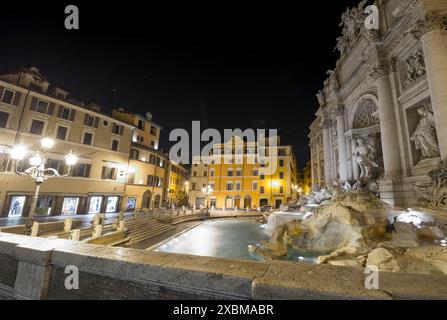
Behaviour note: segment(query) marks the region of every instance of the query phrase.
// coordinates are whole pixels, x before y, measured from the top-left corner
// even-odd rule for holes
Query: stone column
[[[429,12],[426,16],[417,23],[413,33],[416,38],[420,39],[423,47],[426,68],[433,111],[435,117],[436,127],[441,157],[447,159],[447,48],[447,33],[446,29],[447,25],[447,16],[436,12]]]
[[[338,147],[339,161],[339,169],[340,179],[343,183],[348,180],[348,170],[347,151],[345,135],[345,111],[344,106],[338,106],[336,110],[337,132]]]
[[[355,155],[352,155],[352,156],[353,176],[354,180],[358,180],[360,175],[359,167],[357,163],[357,160]],[[352,150],[351,154],[353,153],[356,147],[356,142],[354,137],[351,137],[351,150]]]
[[[375,67],[371,73],[371,75],[376,82],[378,90],[380,125],[384,165],[385,178],[391,178],[399,175],[401,171],[401,167],[399,147],[399,143],[394,106],[393,93],[392,95],[390,74],[393,68],[393,64],[388,62],[386,63],[382,63]]]
[[[324,119],[322,123],[323,134],[324,156],[324,170],[326,187],[328,187],[332,185],[332,165],[331,144],[330,129],[332,126],[332,121],[328,119]]]
[[[347,159],[349,159],[348,162],[348,178],[349,180],[353,180],[354,175],[353,174],[353,166],[352,145],[351,138],[347,138],[346,149],[347,147]]]

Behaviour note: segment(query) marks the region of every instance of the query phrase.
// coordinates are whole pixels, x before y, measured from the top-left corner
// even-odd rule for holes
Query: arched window
[[[356,129],[367,128],[372,126],[376,124],[377,122],[378,121],[374,118],[374,114],[377,110],[377,107],[373,100],[368,99],[366,100],[361,101],[357,109],[354,120],[354,128]]]

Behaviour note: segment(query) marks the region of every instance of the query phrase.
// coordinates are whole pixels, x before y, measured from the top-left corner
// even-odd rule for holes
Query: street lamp
[[[10,151],[10,155],[13,162],[13,166],[15,173],[21,176],[27,176],[31,178],[35,184],[35,190],[26,224],[27,228],[31,227],[36,209],[41,184],[50,178],[59,177],[66,177],[70,174],[72,166],[76,165],[77,158],[71,151],[65,156],[66,172],[62,174],[55,169],[51,168],[46,168],[45,166],[48,160],[48,155],[45,151],[52,148],[55,143],[53,139],[49,138],[43,138],[41,141],[41,150],[37,150],[28,158],[29,168],[22,170],[21,165],[23,164],[25,156],[32,151],[27,150],[25,146],[21,145],[13,147]]]
[[[213,186],[208,185],[208,186],[202,189],[202,193],[205,194],[205,200],[207,208],[207,212],[209,209],[209,200],[208,202],[209,197],[214,191],[212,187]]]

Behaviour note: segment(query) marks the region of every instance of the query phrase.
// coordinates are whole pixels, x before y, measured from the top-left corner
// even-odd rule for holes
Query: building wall
[[[282,152],[275,158],[271,156],[270,161],[275,161],[277,170],[270,174],[265,174],[266,168],[262,166],[254,160],[254,155],[245,152],[238,154],[237,152],[233,153],[233,159],[230,164],[226,156],[218,153],[211,156],[212,162],[209,167],[209,178],[208,183],[214,191],[210,197],[210,204],[218,209],[230,209],[234,208],[245,209],[256,209],[264,205],[270,205],[277,207],[292,200],[296,199],[297,181],[296,161],[291,146],[278,146],[278,150]],[[214,149],[217,150],[231,149],[231,141],[224,145],[216,145]],[[243,151],[247,147],[246,143],[239,141],[235,141],[236,149],[240,146]],[[233,190],[228,190],[230,185]]]
[[[320,106],[316,121],[312,124],[310,136],[313,181],[329,187],[336,181],[356,181],[361,174],[355,153],[359,137],[367,143],[373,159],[378,165],[376,172],[381,198],[389,203],[404,206],[413,205],[422,198],[421,189],[431,182],[427,174],[447,155],[447,133],[444,128],[447,122],[446,85],[444,68],[447,64],[447,35],[445,24],[439,23],[447,12],[447,1],[435,1],[407,0],[403,1],[377,1],[380,13],[380,34],[373,34],[360,27],[358,36],[350,33],[349,21],[345,21],[344,35],[337,40],[341,54],[334,70],[327,72],[329,76],[318,96]],[[430,122],[435,131],[425,130],[422,135],[429,139],[435,137],[437,149],[433,154],[426,156],[413,138],[418,126]],[[430,116],[423,116],[417,112],[421,107]],[[323,170],[317,165],[323,163]]]
[[[188,205],[188,197],[189,185],[188,177],[189,179],[188,169],[181,165],[170,162],[169,169],[169,176],[167,192],[167,203],[168,207],[176,206],[174,207],[184,206]]]
[[[135,209],[137,210],[159,208],[165,205],[168,185],[169,165],[168,156],[158,149],[161,127],[152,121],[152,117],[150,113],[146,117],[120,109],[112,112],[113,117],[135,127],[132,139],[132,144],[130,148],[129,161],[129,167],[132,172],[129,176],[125,189],[127,210]],[[151,128],[155,128],[157,132],[151,132]]]
[[[8,216],[10,209],[11,202],[14,196],[25,196],[25,202],[21,205],[22,209],[29,208],[34,185],[30,178],[20,177],[12,173],[11,162],[8,154],[11,146],[21,144],[32,150],[39,149],[40,141],[43,137],[51,137],[56,141],[55,145],[48,153],[50,159],[64,162],[65,154],[71,151],[78,157],[78,166],[85,165],[86,177],[75,177],[72,169],[71,176],[64,178],[54,178],[44,183],[41,188],[41,202],[38,209],[40,213],[47,212],[47,206],[51,205],[50,214],[61,214],[65,198],[77,198],[77,205],[70,210],[80,214],[89,212],[90,201],[97,201],[92,197],[100,197],[102,203],[99,209],[103,213],[107,208],[107,201],[117,202],[112,206],[115,212],[119,211],[122,199],[127,171],[128,159],[133,127],[103,114],[96,109],[90,109],[65,98],[58,97],[48,92],[37,92],[23,86],[30,83],[26,71],[17,84],[8,82],[14,79],[14,74],[0,77],[0,111],[9,113],[9,119],[5,128],[0,128],[0,180],[5,183],[0,184],[0,205],[2,216]],[[30,133],[32,119],[44,122],[43,130],[40,135]],[[4,94],[8,89],[16,93],[12,104],[5,102]],[[67,127],[67,133],[65,139],[58,139],[57,134],[58,127]],[[86,132],[92,133],[93,137],[91,145],[85,145],[83,139]],[[109,168],[115,172],[109,179],[102,175],[104,168]],[[86,114],[93,117],[92,126],[86,125]],[[112,140],[119,141],[116,151],[112,150]],[[46,80],[41,79],[41,86],[43,90],[48,87]],[[67,117],[60,112],[64,108],[71,111]],[[37,108],[39,101],[41,106],[47,105],[46,110]],[[114,124],[118,126],[115,135],[112,131]],[[64,167],[60,167],[59,172],[65,173]],[[27,210],[23,210],[22,216],[28,214]]]
[[[191,175],[189,183],[190,188],[189,195],[189,205],[198,208],[202,207],[206,207],[210,203],[207,203],[207,195],[202,192],[203,188],[207,188],[209,184],[209,164],[201,162],[201,158],[193,158],[193,164],[191,170]]]

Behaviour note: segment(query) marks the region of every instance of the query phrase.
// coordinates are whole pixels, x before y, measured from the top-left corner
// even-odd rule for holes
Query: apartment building
[[[159,208],[166,204],[166,195],[170,170],[170,166],[168,156],[159,150],[160,135],[162,128],[152,120],[152,116],[149,112],[144,116],[130,112],[128,112],[123,109],[113,110],[112,116],[117,119],[135,127],[133,134],[129,157],[129,173],[125,188],[126,198],[126,211]]]
[[[208,163],[202,162],[200,157],[194,157],[192,163],[191,173],[189,185],[190,186],[189,195],[189,204],[198,208],[203,208],[207,207],[207,195],[202,190],[207,188],[209,184],[209,167]]]
[[[55,145],[49,152],[48,166],[64,173],[64,155],[71,150],[78,157],[78,161],[67,178],[53,178],[42,184],[37,207],[37,215],[65,215],[107,212],[118,212],[123,204],[128,168],[129,155],[134,126],[101,112],[101,107],[95,104],[85,105],[71,98],[68,92],[50,85],[50,81],[42,75],[36,67],[0,75],[0,208],[1,216],[24,216],[28,214],[34,187],[33,181],[28,177],[17,176],[13,171],[9,153],[13,146],[22,145],[31,150],[38,148],[40,139],[48,136],[56,141]]]
[[[220,209],[256,209],[263,206],[268,205],[278,208],[283,204],[296,199],[298,189],[296,160],[291,146],[281,146],[279,137],[277,137],[277,156],[267,156],[268,161],[257,161],[256,156],[262,148],[268,149],[268,144],[260,144],[256,142],[247,143],[237,136],[223,144],[218,144],[214,146],[208,166],[205,165],[207,161],[192,167],[191,189],[190,204],[202,204],[208,196],[209,200],[208,206]],[[206,179],[206,188],[212,190],[211,194],[205,195],[202,191]],[[268,167],[277,168],[269,171]],[[197,172],[194,178],[194,171]]]
[[[167,205],[170,207],[177,207],[184,206],[188,205],[188,193],[190,188],[189,175],[189,169],[182,165],[171,162],[169,164],[169,180],[166,199],[167,199]]]

